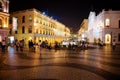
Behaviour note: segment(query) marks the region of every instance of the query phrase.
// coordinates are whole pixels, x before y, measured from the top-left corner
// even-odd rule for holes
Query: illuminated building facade
[[[120,11],[116,11],[108,10],[109,11],[102,10],[102,12],[100,12],[97,16],[95,12],[90,12],[88,19],[88,36],[89,42],[93,43],[94,42],[100,40],[107,44],[111,44],[111,42],[115,39],[118,44],[120,44]]]
[[[81,41],[86,41],[87,39],[88,32],[87,34],[88,30],[88,19],[84,19],[80,26],[80,29],[78,31],[78,40]]]
[[[0,43],[3,39],[4,40],[7,42],[8,41],[9,27],[9,0],[0,0]]]
[[[24,10],[20,11],[18,11],[11,13],[11,20],[12,22],[10,26],[11,26],[11,36],[12,36],[16,37],[14,38],[20,40],[24,39],[26,44],[27,44],[29,40],[32,40],[36,42],[36,43],[40,40],[44,41],[47,40],[49,44],[50,43],[55,43],[55,41],[59,42],[59,43],[65,39],[69,38],[70,34],[70,32],[69,28],[64,25],[56,20],[55,20],[52,18],[48,16],[33,8],[33,9]],[[17,26],[13,26],[14,23]],[[12,19],[15,18],[17,19]]]

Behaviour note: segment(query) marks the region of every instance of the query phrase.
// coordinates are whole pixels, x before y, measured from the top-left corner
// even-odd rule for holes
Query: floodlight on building
[[[41,13],[45,15],[46,13],[45,12]]]
[[[53,19],[53,16],[49,17]]]

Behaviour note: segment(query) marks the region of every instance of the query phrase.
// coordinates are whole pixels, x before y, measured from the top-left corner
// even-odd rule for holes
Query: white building
[[[111,42],[115,39],[117,43],[119,43],[120,45],[120,11],[116,11],[108,10],[109,11],[102,10],[104,11],[100,12],[97,16],[95,12],[90,12],[88,19],[88,38],[90,43],[92,43],[96,41],[98,42],[98,40],[100,40],[107,44],[111,44]]]
[[[78,32],[78,41],[86,41],[88,33],[88,19],[84,19],[81,24],[80,27],[79,31]]]

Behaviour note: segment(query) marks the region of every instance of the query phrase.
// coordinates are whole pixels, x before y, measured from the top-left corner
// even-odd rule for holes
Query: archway
[[[106,34],[105,37],[105,43],[107,44],[111,44],[111,35],[110,34]]]

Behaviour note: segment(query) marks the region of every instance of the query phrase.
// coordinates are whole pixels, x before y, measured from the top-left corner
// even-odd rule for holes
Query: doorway
[[[105,37],[105,43],[107,44],[111,44],[111,35],[110,34],[106,34]]]

